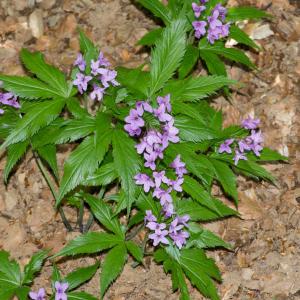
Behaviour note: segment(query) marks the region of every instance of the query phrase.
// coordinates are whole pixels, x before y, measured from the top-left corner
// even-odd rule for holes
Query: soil
[[[264,49],[259,53],[247,52],[259,67],[258,71],[250,72],[228,64],[228,70],[232,77],[244,83],[244,87],[234,92],[230,103],[222,97],[215,100],[213,105],[223,110],[226,125],[236,123],[249,114],[261,118],[265,145],[289,157],[289,164],[270,164],[265,167],[277,178],[277,185],[238,178],[241,219],[234,218],[205,225],[217,233],[226,241],[232,243],[234,251],[210,251],[209,255],[215,259],[222,272],[223,281],[218,287],[222,300],[233,299],[295,300],[300,298],[300,140],[300,92],[299,87],[300,65],[299,55],[300,43],[300,1],[274,0],[231,0],[230,5],[251,4],[265,9],[274,16],[270,22],[244,23],[245,28]],[[67,72],[79,49],[77,27],[81,28],[96,42],[115,65],[136,66],[148,59],[148,53],[140,47],[135,45],[137,40],[153,27],[157,26],[147,13],[136,6],[129,0],[1,0],[0,5],[0,73],[19,74],[24,73],[18,58],[18,52],[23,47],[44,52],[47,59]],[[53,206],[54,201],[48,188],[39,171],[32,154],[28,153],[19,165],[7,186],[0,184],[0,247],[6,250],[23,265],[27,263],[32,253],[43,248],[51,248],[53,253],[61,249],[66,242],[80,233],[67,233]],[[164,274],[162,267],[147,259],[145,267],[132,268],[131,260],[106,295],[106,299],[116,300],[127,299],[134,300],[179,299],[179,294],[171,292],[171,281],[169,276]],[[59,266],[65,274],[79,266],[93,263],[95,258],[80,258],[59,261]],[[34,284],[34,288],[50,287],[51,265],[48,261]],[[96,295],[99,291],[99,275],[97,275],[81,289]],[[69,151],[62,147],[58,154],[60,168]],[[67,218],[75,222],[76,214],[72,208],[66,208]],[[203,299],[196,290],[190,287],[192,300]],[[216,186],[213,191],[219,198],[225,198]],[[0,162],[0,173],[4,170],[5,161],[4,157]]]

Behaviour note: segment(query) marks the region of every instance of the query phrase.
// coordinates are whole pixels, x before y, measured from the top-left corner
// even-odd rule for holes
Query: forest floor
[[[241,219],[233,218],[205,225],[234,246],[234,251],[212,251],[208,254],[215,259],[222,272],[223,281],[218,287],[222,299],[260,299],[293,300],[300,299],[300,117],[300,91],[299,87],[300,69],[300,2],[291,0],[231,0],[229,4],[251,4],[266,9],[275,17],[269,22],[251,23],[245,24],[247,32],[264,48],[260,53],[248,52],[249,55],[259,68],[257,72],[248,72],[233,65],[227,65],[231,76],[245,84],[241,90],[234,92],[230,103],[221,97],[214,100],[214,105],[223,110],[226,125],[239,123],[241,119],[249,114],[261,118],[265,145],[289,157],[289,164],[271,164],[266,166],[277,179],[277,185],[238,178]],[[0,4],[0,73],[19,74],[25,73],[18,58],[18,51],[23,47],[44,52],[48,61],[68,71],[79,49],[77,27],[81,27],[101,48],[114,65],[136,66],[149,58],[147,51],[135,45],[137,40],[156,25],[147,13],[136,6],[129,0],[1,0]],[[34,161],[32,154],[28,153],[11,178],[8,185],[0,184],[0,248],[7,250],[24,266],[33,253],[42,248],[52,248],[53,253],[60,250],[66,242],[80,233],[75,232],[67,233],[53,207],[54,200]],[[107,300],[149,300],[180,299],[177,293],[172,294],[170,277],[164,274],[163,270],[149,259],[146,263],[146,268],[139,266],[133,270],[130,260],[123,272],[106,295]],[[80,258],[60,261],[59,266],[66,273],[76,268],[93,262],[94,258]],[[47,262],[40,277],[35,281],[35,288],[44,286],[50,288],[51,265]],[[95,277],[83,287],[85,291],[97,294],[99,290],[99,276]],[[69,151],[62,147],[58,155],[60,168]],[[66,208],[66,215],[75,222],[76,214],[72,208]],[[196,290],[190,287],[192,300],[203,299]],[[214,193],[222,199],[222,192],[214,187]],[[0,173],[4,170],[5,158],[0,163]]]

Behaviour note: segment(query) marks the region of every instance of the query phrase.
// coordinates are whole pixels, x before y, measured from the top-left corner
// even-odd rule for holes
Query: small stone
[[[37,9],[32,13],[30,14],[29,19],[29,26],[32,32],[32,35],[36,38],[38,38],[42,36],[44,32],[43,18],[43,14],[42,10],[38,9]]]
[[[259,40],[264,39],[275,34],[274,33],[270,28],[270,26],[269,24],[265,24],[257,27],[254,27],[252,32],[250,33],[250,37],[255,40]]]
[[[54,5],[55,7],[56,1],[57,0],[37,0],[38,3],[40,3],[40,7],[46,10],[51,9]]]
[[[251,269],[249,268],[246,268],[242,269],[242,278],[245,280],[251,280],[252,276],[254,273],[255,272]]]

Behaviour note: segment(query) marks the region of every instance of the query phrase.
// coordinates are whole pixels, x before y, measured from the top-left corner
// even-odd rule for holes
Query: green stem
[[[88,231],[92,225],[94,221],[94,217],[91,211],[89,218],[85,227],[84,228],[84,232],[88,232]]]
[[[140,224],[136,229],[127,235],[126,240],[130,240],[134,238],[144,227],[144,224]]]
[[[58,197],[54,186],[50,177],[43,164],[34,151],[33,154],[40,170],[43,176],[47,183],[48,187],[49,187],[54,198],[57,203],[58,201]],[[68,231],[73,231],[73,230],[65,215],[63,210],[62,207],[59,207],[59,213],[62,219],[64,225]]]
[[[79,227],[80,232],[83,233],[84,229],[83,228],[83,223],[84,207],[84,203],[81,199],[80,204],[78,216],[78,220],[77,223]]]

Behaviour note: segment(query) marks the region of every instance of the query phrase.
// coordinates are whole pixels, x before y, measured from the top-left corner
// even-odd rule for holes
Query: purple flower
[[[104,93],[105,89],[100,87],[101,86],[98,86],[94,84],[93,86],[93,90],[90,94],[90,98],[93,100],[96,100],[101,101],[103,98]]]
[[[222,26],[222,23],[218,18],[220,14],[220,12],[218,10],[214,10],[212,16],[210,16],[207,18],[210,29],[214,30],[215,29]]]
[[[181,224],[182,224],[186,227],[188,227],[187,221],[188,222],[190,220],[190,216],[189,215],[185,215],[181,217],[177,216],[178,223]]]
[[[95,76],[101,73],[99,73],[100,67],[100,63],[97,59],[97,61],[91,60],[91,73]]]
[[[141,132],[141,128],[138,127],[138,128],[135,126],[131,124],[126,124],[124,127],[124,129],[128,132],[130,136],[140,136]]]
[[[153,196],[160,200],[161,205],[163,206],[168,203],[172,203],[172,198],[170,194],[170,190],[168,189],[167,191],[160,188],[155,188],[154,193],[153,191]]]
[[[143,101],[139,101],[137,102],[136,103],[136,111],[137,111],[139,116],[143,116],[144,112],[144,108]]]
[[[257,131],[257,132],[253,130],[252,129],[251,134],[249,137],[254,144],[258,144],[263,142],[263,138],[261,132],[262,131]]]
[[[105,58],[103,53],[101,52],[100,51],[98,58],[98,59],[100,66],[109,67],[110,65],[109,61]]]
[[[0,115],[3,114],[4,114],[4,110],[0,108]]]
[[[29,293],[29,297],[33,300],[45,300],[45,295],[46,297],[45,290],[44,288],[40,288],[37,293],[33,292],[31,292]]]
[[[228,10],[224,7],[219,3],[220,4],[217,4],[213,10],[213,12],[218,11],[220,17],[222,21],[224,21],[226,17],[227,11]]]
[[[56,291],[55,300],[67,300],[67,296],[66,292],[69,286],[69,284],[67,283],[61,283],[57,281],[55,283],[55,287]]]
[[[229,23],[222,25],[220,28],[220,35],[223,37],[227,37],[229,35],[230,23]]]
[[[149,239],[153,240],[153,245],[156,246],[160,243],[167,244],[169,244],[169,242],[167,238],[165,237],[168,235],[168,231],[167,230],[159,231],[161,230],[156,230],[155,232],[149,235]]]
[[[139,173],[141,174],[137,174],[134,178],[136,180],[136,184],[139,185],[143,185],[144,190],[146,193],[149,192],[150,188],[155,186],[153,181],[147,174]]]
[[[163,147],[159,144],[155,144],[153,145],[153,149],[152,154],[153,152],[156,157],[157,158],[163,159]]]
[[[163,205],[163,209],[164,215],[166,218],[170,218],[174,213],[174,207],[172,203],[165,203],[167,204]]]
[[[249,143],[249,139],[244,139],[246,140],[240,140],[238,143],[239,148],[240,152],[249,151],[251,150],[251,144]]]
[[[247,158],[244,153],[242,153],[238,150],[236,148],[235,152],[234,161],[235,165],[237,165],[240,159],[241,160],[247,160]]]
[[[171,223],[169,227],[169,232],[170,234],[174,233],[175,234],[179,231],[184,227],[182,224],[178,224],[178,218],[175,218]]]
[[[203,4],[207,3],[209,0],[200,0],[200,3]]]
[[[130,113],[125,119],[126,122],[132,125],[132,127],[139,128],[139,127],[143,127],[145,124],[144,120],[141,118],[137,110],[131,108]]]
[[[151,210],[146,210],[146,215],[144,219],[145,222],[156,222],[157,220],[157,219],[153,214]]]
[[[179,137],[176,135],[180,132],[179,131],[174,125],[174,119],[173,119],[170,121],[163,127],[164,131],[164,136],[167,141],[170,141],[174,143],[178,143],[179,141]]]
[[[157,103],[160,105],[164,105],[167,111],[170,112],[171,112],[170,96],[170,94],[168,94],[164,97],[157,97]]]
[[[260,120],[258,119],[251,118],[249,115],[248,118],[243,120],[242,123],[242,127],[246,129],[255,129],[259,126],[260,122]]]
[[[91,76],[85,76],[85,75],[81,73],[77,73],[76,78],[73,82],[73,85],[77,86],[80,93],[83,94],[83,92],[87,90],[88,84],[89,81],[93,79],[92,78]]]
[[[80,71],[84,71],[86,66],[86,63],[84,59],[82,54],[80,52],[77,56],[77,57],[74,63],[74,66],[78,66],[78,67]]]
[[[150,150],[154,144],[158,144],[161,143],[161,134],[158,132],[154,130],[150,130],[147,134],[146,137],[146,141],[149,146],[151,146]]]
[[[151,221],[153,222],[149,222],[146,226],[148,228],[152,230],[164,230],[166,228],[166,224],[164,223],[158,223],[155,221]]]
[[[115,70],[111,70],[103,68],[99,68],[98,71],[99,74],[101,74],[100,79],[104,87],[107,88],[109,87],[109,83],[110,83],[115,86],[119,85],[119,84],[115,79],[117,75],[117,72]]]
[[[170,236],[174,242],[175,245],[180,249],[186,244],[186,240],[189,236],[189,233],[185,231],[180,231],[176,233],[171,233]]]
[[[210,43],[211,44],[215,44],[213,43],[221,37],[221,27],[218,27],[214,29],[209,28],[207,38]]]
[[[4,104],[2,105],[7,105],[16,108],[20,108],[20,104],[17,101],[17,96],[15,95],[11,92],[6,92],[8,93],[0,93],[0,103]]]
[[[195,17],[198,18],[200,17],[202,11],[203,11],[207,8],[204,6],[200,6],[193,2],[192,5],[192,6],[194,13]]]
[[[148,154],[149,153],[144,153],[144,157],[146,161],[144,165],[145,167],[149,167],[151,170],[155,170],[156,169],[156,165],[155,160],[156,162],[156,155],[154,153]]]
[[[175,180],[170,180],[169,183],[171,187],[172,185],[172,189],[178,192],[182,192],[182,187],[181,185],[183,184],[184,180],[183,178],[178,178]]]
[[[160,122],[167,122],[172,120],[172,116],[167,113],[166,112],[166,106],[164,104],[160,104],[158,108],[153,110],[153,114],[158,118]]]
[[[162,172],[153,172],[153,176],[155,183],[156,188],[159,188],[162,183],[164,183],[168,184],[169,180],[165,175],[165,171],[160,171]]]
[[[218,152],[221,153],[225,152],[229,154],[232,153],[232,148],[231,150],[230,146],[234,141],[234,139],[229,139],[225,140],[223,144],[220,145]]]
[[[192,22],[193,27],[195,31],[195,36],[196,38],[200,38],[200,37],[205,35],[206,31],[205,26],[206,28],[207,23],[204,21],[196,21]]]
[[[185,167],[185,163],[182,162],[180,158],[180,154],[179,156],[178,154],[174,161],[170,164],[170,167],[174,168],[176,173],[179,177],[182,177],[185,173],[186,175],[187,171]]]
[[[140,142],[139,144],[135,145],[136,150],[137,148],[137,153],[140,154],[142,154],[146,149],[146,148],[148,145],[146,141],[146,137],[144,137]]]
[[[256,156],[260,156],[260,151],[264,150],[263,149],[263,147],[259,144],[253,144],[252,146],[251,144],[251,149],[254,153]]]

